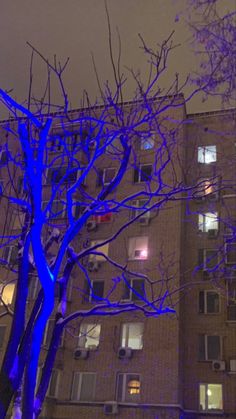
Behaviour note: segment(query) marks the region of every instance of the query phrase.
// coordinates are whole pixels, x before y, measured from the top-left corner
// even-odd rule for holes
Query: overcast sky
[[[93,52],[96,62],[98,72],[102,80],[111,80],[112,76],[111,65],[109,57],[107,23],[104,4],[103,0],[1,0],[0,29],[1,27],[0,45],[1,57],[0,86],[5,89],[13,89],[13,96],[22,102],[26,98],[29,79],[29,69],[31,50],[26,44],[27,40],[33,45],[47,58],[52,59],[55,53],[62,62],[69,56],[70,60],[65,75],[65,86],[69,94],[70,101],[73,107],[79,106],[83,89],[87,90],[93,99],[98,95],[98,91],[91,61],[91,52]],[[171,81],[177,71],[183,79],[187,73],[196,69],[196,60],[191,50],[189,41],[191,35],[186,26],[182,17],[177,23],[175,18],[179,11],[185,7],[185,0],[107,0],[111,24],[113,29],[114,51],[117,51],[116,26],[120,31],[122,47],[122,66],[131,67],[136,70],[140,69],[144,75],[147,70],[145,57],[141,51],[138,33],[142,34],[147,44],[154,48],[156,44],[167,38],[171,31],[175,29],[174,42],[181,45],[170,58],[168,73],[163,83]],[[34,94],[42,95],[40,89],[43,85],[45,80],[45,73],[41,64],[35,59],[34,72]],[[188,111],[199,111],[203,108],[200,100],[194,100],[188,107]],[[132,99],[133,84],[129,83],[125,91],[127,100]]]

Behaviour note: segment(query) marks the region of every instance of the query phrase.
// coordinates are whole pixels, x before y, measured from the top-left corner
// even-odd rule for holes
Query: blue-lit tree
[[[147,81],[142,82],[139,74],[131,70],[131,74],[136,83],[137,88],[134,96],[128,105],[123,102],[123,93],[126,81],[120,70],[119,64],[115,66],[111,48],[111,60],[114,70],[115,88],[106,85],[104,90],[100,90],[102,102],[99,106],[90,103],[86,94],[82,110],[70,111],[63,83],[63,73],[66,67],[57,62],[51,64],[41,56],[46,63],[49,75],[44,97],[39,101],[32,97],[32,84],[30,87],[28,105],[21,105],[6,92],[0,89],[0,101],[10,111],[10,119],[1,124],[2,171],[4,175],[1,193],[2,210],[7,216],[1,244],[2,252],[1,263],[9,282],[4,282],[5,288],[11,281],[16,284],[15,303],[13,313],[2,296],[4,315],[12,315],[12,327],[0,375],[0,418],[4,418],[14,397],[13,418],[21,417],[29,419],[38,417],[42,408],[63,329],[74,319],[93,315],[110,316],[129,311],[140,311],[145,316],[155,316],[174,311],[170,297],[176,290],[170,284],[170,279],[159,273],[153,282],[146,273],[129,271],[127,264],[113,259],[104,252],[104,246],[114,241],[136,221],[147,216],[156,216],[169,202],[187,199],[199,189],[199,185],[185,186],[182,168],[181,141],[182,119],[173,119],[170,115],[185,105],[177,77],[168,89],[162,90],[161,84],[172,42],[171,37],[156,51],[149,49],[141,38],[144,51],[149,57],[150,72]],[[101,257],[119,271],[118,277],[113,278],[109,291],[102,298],[93,292],[90,272],[99,268],[94,256]],[[48,319],[53,311],[56,313],[53,333],[39,384],[36,389],[36,380],[42,341]],[[96,228],[97,222],[103,217],[121,220],[103,242],[92,243],[88,231]],[[67,308],[67,295],[75,266],[88,285],[77,288],[74,298],[78,298],[78,311],[70,313]],[[50,81],[52,75],[57,76],[63,99],[63,106],[53,106],[51,102]],[[117,189],[125,186],[126,177],[130,172],[133,182],[142,181],[133,193],[118,199]],[[155,150],[155,159],[152,167],[140,167],[138,153],[145,150]],[[116,297],[116,291],[122,284],[137,296],[134,300],[128,302]],[[39,291],[30,312],[27,307],[27,300],[30,288],[35,285],[38,277],[40,284]],[[133,276],[141,278],[146,287],[138,290],[131,287],[129,278]],[[80,309],[80,301],[92,297],[93,303],[89,309]],[[12,260],[14,246],[18,248],[17,265]],[[13,212],[17,218],[18,227],[12,231]],[[143,253],[140,257],[145,259],[147,250],[143,248]],[[106,172],[101,170],[105,161]],[[32,47],[33,53],[40,54]],[[127,216],[132,211],[132,217]]]

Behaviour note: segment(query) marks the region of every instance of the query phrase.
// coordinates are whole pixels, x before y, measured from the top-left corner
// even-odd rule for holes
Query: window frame
[[[119,372],[117,373],[116,382],[116,399],[118,402],[133,403],[137,403],[141,401],[142,381],[142,377],[140,373],[130,372]],[[128,385],[128,376],[138,376],[139,379],[138,380],[140,384],[139,389],[140,387],[140,390],[138,394],[137,393],[138,397],[133,399],[132,398],[128,399],[127,397]],[[119,391],[119,387],[118,385],[120,376],[123,376],[122,381],[122,391],[121,398],[120,398],[118,393]]]
[[[100,263],[102,262],[102,263],[107,261],[105,257],[100,255],[93,254],[89,254],[88,260],[90,261],[88,262],[94,262],[96,261]],[[102,245],[95,250],[96,251],[104,253],[108,258],[109,256],[109,248],[110,243],[109,242],[103,245]],[[99,239],[97,240],[92,240],[91,243],[90,247],[92,247],[98,244],[102,243],[106,241],[106,239]],[[106,253],[102,250],[104,246],[105,250],[107,247],[107,251]]]
[[[120,344],[122,346],[120,347],[130,348],[133,350],[142,350],[143,348],[143,343],[144,327],[144,323],[142,322],[126,322],[121,324]],[[130,330],[132,326],[133,325],[141,325],[140,336],[140,343],[139,348],[134,348],[130,343],[129,345],[129,341],[131,338],[130,334],[131,334]],[[123,346],[122,342],[124,338],[125,343]],[[124,330],[125,328],[126,326],[126,331]]]
[[[199,383],[199,411],[202,412],[223,412],[224,401],[223,392],[223,384],[219,383]],[[208,407],[209,402],[208,397],[208,386],[211,386],[209,385],[214,385],[221,386],[221,392],[222,404],[222,408],[212,409]],[[204,386],[205,390],[205,405],[206,405],[205,409],[201,409],[200,404],[200,394],[201,396],[200,390],[201,386]]]
[[[74,371],[73,373],[72,380],[71,390],[70,399],[71,401],[90,402],[95,400],[96,394],[96,387],[97,377],[97,373],[95,372]],[[86,375],[94,375],[94,381],[92,394],[92,398],[88,400],[81,400],[81,393],[83,381],[83,376],[85,376]],[[73,389],[75,381],[75,376],[78,375],[79,375],[79,379],[77,392],[77,397],[75,398],[72,397],[74,392],[75,392]]]
[[[225,263],[228,265],[236,265],[236,241],[232,242],[226,242],[225,245]],[[235,261],[233,262],[228,261],[228,256],[227,247],[233,245],[235,248]]]
[[[7,325],[3,324],[1,324],[0,327],[0,329],[4,329],[2,340],[0,338],[0,351],[2,350],[4,346],[5,338],[7,330]],[[1,333],[0,335],[1,337]]]
[[[128,238],[128,260],[131,261],[144,261],[149,259],[149,253],[148,255],[149,245],[149,236],[147,235],[143,236],[134,236]],[[145,247],[142,249],[136,248],[136,241],[141,240],[143,239],[145,243],[146,247]],[[146,256],[142,257],[135,256],[135,252],[137,252],[138,251],[143,251],[147,253]],[[131,245],[133,241],[133,246]]]
[[[50,343],[52,336],[53,330],[52,332],[49,336],[49,323],[53,323],[53,326],[55,322],[55,318],[49,318],[47,321],[45,328],[45,330],[43,338],[43,345],[45,348],[49,348]],[[64,328],[63,330],[60,339],[59,346],[57,347],[61,348],[63,347],[64,341]]]
[[[50,378],[50,379],[46,395],[47,395],[48,398],[58,398],[59,386],[61,371],[59,369],[55,368],[53,368],[52,371]],[[50,393],[53,377],[54,379],[53,374],[56,373],[56,377],[55,390],[53,394],[50,394]]]
[[[198,213],[198,228],[199,232],[209,234],[209,230],[217,230],[215,231],[219,232],[219,221],[218,212],[206,212],[204,213]],[[217,223],[217,228],[207,228],[207,218],[211,219],[215,218],[215,221],[214,219],[213,223]],[[200,222],[200,217],[202,217],[202,222]],[[214,218],[213,216],[214,214],[215,216]],[[210,213],[212,216],[209,215]]]
[[[104,298],[105,286],[105,280],[103,279],[92,279],[90,280],[91,284],[91,288],[87,282],[88,292],[89,295],[88,298],[89,303],[95,303],[93,302],[99,303],[101,298],[101,302],[102,302]],[[96,296],[98,298],[93,297],[93,288],[94,282],[101,283],[103,283],[103,295],[102,297]]]
[[[64,181],[62,183],[61,181],[64,176],[65,176],[66,172],[65,173],[58,182],[59,185],[59,183],[62,185],[68,184],[72,184],[76,182],[81,175],[83,171],[83,168],[79,168],[73,167],[74,171],[70,173],[70,174],[75,173],[75,179],[71,180],[69,179],[70,175],[68,174],[68,175]],[[64,168],[65,168],[67,172],[68,168],[68,165],[60,165],[56,166],[51,166],[47,168],[46,167],[45,176],[45,183],[44,181],[45,186],[50,186],[54,184],[52,181],[48,179],[48,175],[51,168],[52,170],[52,172],[59,171]]]
[[[52,201],[49,208],[46,212],[45,211],[47,206],[50,202],[51,201],[50,199],[48,200],[43,200],[42,203],[42,212],[44,212],[47,219],[55,221],[56,220],[65,218],[67,214],[66,213],[66,203],[61,201],[62,200],[56,199],[53,200]],[[55,203],[63,205],[62,206],[62,211],[57,211],[57,213],[54,213],[52,210],[53,210],[53,206]],[[45,207],[44,209],[44,205],[45,203]],[[59,215],[56,214],[58,213]],[[51,213],[51,217],[50,215]],[[51,211],[50,209],[51,208]]]
[[[199,362],[211,362],[215,360],[219,360],[218,361],[222,360],[223,346],[223,342],[222,337],[221,335],[205,334],[199,334],[199,349],[198,358]],[[208,339],[212,337],[217,337],[219,341],[219,356],[213,358],[209,357],[210,347],[210,339]],[[201,343],[200,340],[203,336],[204,338],[204,359],[201,359],[200,348]]]
[[[137,166],[139,167],[135,167],[134,170],[134,184],[140,183],[151,182],[152,178],[152,169],[153,165],[150,163],[142,163]],[[151,167],[151,178],[149,179],[142,179],[142,176],[144,172],[142,171],[142,167],[146,167],[144,166],[148,167],[147,166]],[[136,179],[137,177],[137,181]]]
[[[125,281],[124,285],[125,287],[124,292],[124,294],[127,290],[129,293],[129,297],[127,298],[124,297],[126,296],[123,296],[122,301],[127,301],[139,303],[138,302],[143,302],[142,298],[134,298],[132,297],[136,295],[134,291],[135,289],[133,283],[134,281],[138,281],[143,283],[143,293],[144,295],[140,297],[146,298],[145,297],[146,292],[145,289],[145,280],[142,278],[127,278],[126,280],[131,283],[131,288],[130,288]]]
[[[220,303],[220,294],[217,292],[213,290],[201,290],[203,291],[199,291],[199,296],[198,313],[200,314],[204,314],[213,315],[220,314],[221,310]],[[209,312],[208,307],[208,300],[207,295],[211,293],[213,294],[216,294],[218,297],[218,311],[213,312]],[[203,293],[203,313],[200,309],[200,294]]]
[[[132,219],[138,216],[141,212],[145,210],[145,209],[142,208],[145,206],[148,201],[148,199],[144,199],[146,198],[142,199],[136,199],[131,202],[132,207],[138,207],[136,208],[132,208],[131,211],[131,219]],[[151,211],[150,210],[148,211],[140,217],[150,219],[151,215]],[[146,202],[141,206],[138,204],[141,202],[143,202],[141,201]]]
[[[89,351],[92,350],[96,350],[99,348],[101,333],[101,323],[97,323],[81,323],[79,332],[78,343],[76,347],[77,348],[88,349]],[[89,336],[89,331],[91,334],[91,331],[97,327],[98,325],[99,327],[98,345],[94,345],[86,346],[86,337]],[[84,327],[86,327],[85,331],[82,331],[83,326]],[[91,336],[90,339],[92,339]]]
[[[1,295],[0,306],[3,306],[4,304],[8,306],[11,306],[13,303],[15,298],[16,284],[15,282],[10,281],[7,283],[1,283],[0,286],[0,293]],[[12,298],[11,296],[11,301],[9,302],[4,301],[3,296],[4,291],[8,286],[12,286],[13,287]]]
[[[155,134],[154,132],[150,132],[150,135],[142,135],[141,133],[140,144],[140,150],[143,151],[149,151],[154,149],[155,141]],[[145,146],[143,145],[147,144],[147,143],[151,145],[151,147],[145,148]],[[150,143],[148,142],[151,141]]]
[[[217,161],[217,146],[214,144],[210,145],[206,145],[198,146],[197,151],[197,162],[200,164],[209,164],[216,163]],[[209,161],[205,161],[208,159],[207,154],[208,151],[209,155],[215,156],[214,159],[208,162]],[[202,162],[201,160],[201,153],[203,157]],[[210,150],[210,148],[214,148],[214,150]]]

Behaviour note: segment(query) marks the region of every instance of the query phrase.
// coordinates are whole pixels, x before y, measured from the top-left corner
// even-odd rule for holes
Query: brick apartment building
[[[234,271],[236,260],[235,226],[236,212],[236,182],[235,113],[231,111],[186,115],[184,105],[175,109],[170,117],[183,122],[179,131],[179,144],[172,157],[175,167],[166,174],[167,178],[175,176],[186,185],[199,185],[187,200],[187,191],[181,199],[171,200],[159,213],[154,209],[133,224],[113,242],[103,247],[102,251],[122,263],[127,263],[130,270],[147,273],[154,281],[162,270],[171,293],[170,305],[175,307],[176,313],[165,314],[158,317],[144,317],[140,312],[131,312],[109,317],[93,316],[73,322],[64,333],[57,356],[42,417],[62,419],[71,418],[104,418],[108,416],[125,419],[132,418],[168,419],[187,418],[236,418],[236,275]],[[110,214],[91,220],[83,234],[92,243],[106,238],[134,213],[128,209],[116,214]],[[94,293],[101,298],[107,296],[111,286],[111,278],[116,278],[118,272],[100,256],[88,260]],[[90,291],[80,292],[84,280],[75,268],[68,302],[69,312],[90,309],[94,302]],[[136,191],[142,180],[137,172],[129,170],[115,193],[118,200]],[[155,164],[155,144],[151,139],[142,145],[137,152],[139,162],[148,170]],[[3,355],[8,336],[10,316],[4,316],[0,321],[0,361]],[[104,181],[109,182],[113,169],[105,155],[101,157],[99,169]],[[117,286],[112,297],[126,301],[136,300],[135,292]],[[10,304],[14,301],[14,282],[3,290],[2,298]],[[46,354],[54,318],[49,321],[44,340],[44,350]],[[34,281],[29,290],[29,307],[37,296],[38,286]],[[97,187],[92,175],[86,179],[86,188],[93,193]],[[130,281],[133,288],[141,292],[143,284],[134,277]],[[12,274],[2,267],[1,271],[5,281]],[[8,228],[18,228],[17,221],[10,219]],[[45,186],[45,203],[47,200],[47,186]],[[15,257],[12,248],[10,257]]]

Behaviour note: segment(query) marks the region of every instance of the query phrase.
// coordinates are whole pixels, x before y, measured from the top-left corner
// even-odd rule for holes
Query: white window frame
[[[142,350],[143,348],[143,341],[144,327],[144,323],[142,322],[126,322],[128,323],[123,323],[121,326],[121,341],[120,343],[122,347],[128,347],[135,350]],[[140,343],[139,348],[133,348],[130,342],[132,330],[132,326],[136,326],[137,328],[138,324],[140,327]],[[124,346],[123,344],[123,339],[125,342]]]
[[[11,258],[13,249],[15,248],[17,249],[17,253],[18,255],[18,251],[17,246],[13,245],[8,245],[2,248],[2,259],[8,264],[12,265],[13,262],[11,262]],[[9,251],[6,259],[4,258],[5,254],[7,248],[9,248]],[[17,259],[14,264],[14,265],[17,264]]]
[[[60,377],[60,373],[61,373],[59,369],[53,368],[52,371],[48,387],[47,392],[47,397],[52,398],[57,398],[58,396],[59,387]],[[56,374],[56,376],[55,391],[52,393],[50,393],[51,387],[52,382],[53,374]]]
[[[197,192],[195,193],[195,197],[198,199],[210,199],[215,200],[218,198],[218,194],[217,185],[219,184],[219,180],[214,180],[213,182],[208,178],[201,178],[196,182],[198,183]],[[207,193],[207,189],[210,189],[210,193],[209,190]]]
[[[52,185],[52,181],[48,179],[48,175],[51,168],[54,171],[64,169],[62,168],[66,168],[66,172],[68,169],[68,165],[60,165],[58,166],[52,166],[47,168],[45,172],[45,185],[48,186]],[[62,184],[69,184],[77,181],[81,175],[83,171],[83,168],[77,168],[76,175],[76,176],[75,180],[72,181],[68,179],[68,178],[64,180]],[[75,169],[76,169],[76,167],[72,168]],[[63,178],[65,174],[64,174],[62,178]],[[61,182],[61,181],[62,180],[58,181]],[[84,182],[83,183],[84,185]]]
[[[198,230],[202,232],[203,233],[208,233],[210,229],[211,230],[214,230],[219,231],[219,223],[218,212],[207,212],[205,213],[199,213],[198,216]],[[207,219],[212,219],[212,225],[213,223],[215,224],[215,228],[208,228],[207,225]]]
[[[149,237],[147,236],[137,236],[133,237],[129,237],[128,242],[128,259],[131,260],[148,260],[149,256],[148,252],[149,250],[149,245],[148,247],[149,241]],[[138,248],[139,244],[135,244],[140,240],[141,241],[143,240],[145,243],[146,247],[140,248]],[[139,257],[137,252],[139,251],[142,252],[143,250],[144,254],[144,255]]]
[[[203,146],[198,146],[198,155],[197,157],[198,163],[204,164],[208,164],[215,163],[217,160],[217,149],[216,145],[201,145]]]
[[[116,391],[116,400],[120,401],[121,402],[126,402],[135,403],[140,401],[141,397],[141,390],[142,386],[141,375],[140,373],[130,372],[126,372],[128,373],[119,373],[117,374]],[[130,397],[130,400],[127,396],[128,384],[128,376],[133,376],[131,375],[140,377],[139,378],[140,388],[140,392],[133,397],[135,398]],[[119,400],[118,393],[118,387],[119,377],[122,376],[123,376],[122,381],[122,391],[121,400]]]
[[[70,399],[74,401],[85,401],[89,402],[90,401],[94,401],[96,392],[96,386],[97,376],[96,372],[82,372],[74,371],[73,374],[72,384],[71,391],[71,395]],[[87,374],[92,375],[90,374],[94,375],[95,379],[94,380],[94,384],[92,394],[92,398],[89,400],[81,400],[81,394],[83,378],[84,375],[89,375]],[[77,392],[77,396],[76,398],[72,398],[74,392],[73,389],[76,375],[78,375],[79,373],[79,382]]]
[[[148,200],[144,198],[143,199],[139,199],[133,200],[131,204],[134,208],[131,210],[132,212],[132,218],[134,218],[140,214],[141,212],[145,210],[146,202],[147,204]],[[148,211],[146,213],[142,215],[142,218],[146,218],[149,219],[152,212]],[[140,205],[142,201],[143,203],[144,204]],[[136,210],[135,208],[136,206],[137,208]]]
[[[99,263],[102,262],[106,262],[106,258],[100,255],[92,254],[90,254],[89,257],[89,262],[92,261],[98,261]],[[104,253],[107,256],[109,256],[109,244],[111,243],[106,243],[106,244],[101,246],[94,250],[96,251]],[[106,241],[106,239],[101,240],[101,239],[99,240],[92,240],[91,243],[90,247],[92,247],[98,244],[102,243]]]
[[[202,412],[222,412],[223,410],[223,389],[223,385],[219,383],[199,383],[199,410]],[[216,409],[209,408],[209,406],[208,391],[211,389],[207,388],[212,385],[221,386],[222,404],[222,408]],[[201,409],[200,402],[200,389],[202,385],[204,387],[205,397],[205,409]]]
[[[140,144],[140,149],[146,151],[153,150],[155,143],[155,137],[154,133],[150,133],[149,135],[141,135]],[[149,144],[151,146],[149,147],[145,148],[145,144]]]
[[[221,310],[220,309],[220,294],[213,290],[203,290],[202,293],[203,291],[204,299],[204,303],[203,312],[200,312],[200,303],[199,306],[199,313],[202,314],[208,314],[212,315],[219,314]],[[219,306],[219,310],[214,312],[209,312],[208,310],[207,295],[211,293],[216,293],[214,294],[218,295]],[[200,293],[199,291],[199,299],[200,297]]]
[[[138,171],[137,174],[138,172],[138,180],[133,183],[143,183],[148,182],[147,180],[143,180],[141,179],[142,175],[142,167],[149,166],[152,168],[152,164],[150,163],[145,163],[141,164],[138,164],[140,165],[136,168],[134,169]]]
[[[53,318],[49,318],[46,324],[43,340],[43,346],[47,348],[48,348],[50,344],[50,340],[49,338],[49,342],[47,342],[48,338],[49,328],[49,323],[55,323],[55,319]],[[63,347],[64,339],[64,328],[63,330],[60,339],[59,348],[61,348]]]
[[[211,268],[206,265],[213,259],[216,259],[216,266],[219,264],[219,253],[217,251],[217,249],[203,249],[203,270],[206,271],[215,269],[215,267],[211,267]],[[215,256],[210,256],[206,255],[210,252],[212,252],[217,253],[217,257],[215,258]]]
[[[91,284],[92,288],[89,287],[89,302],[91,303],[95,303],[93,302],[99,303],[99,300],[97,300],[94,298],[93,297],[93,286],[94,282],[102,282],[104,285],[103,290],[104,292],[105,286],[105,281],[103,279],[99,279],[97,278],[98,279],[93,279],[91,280]],[[98,297],[101,298],[105,298],[103,297]]]
[[[32,301],[35,300],[40,290],[41,286],[41,284],[39,278],[37,276],[33,276],[30,281],[28,289],[28,293],[27,298],[28,301]]]
[[[54,220],[65,218],[66,214],[66,204],[60,200],[45,200],[43,201],[42,202],[42,211],[45,211],[45,210],[47,206],[50,202],[51,201],[51,205],[50,203],[51,210],[52,216]],[[62,210],[60,214],[58,215],[52,211],[53,209],[53,205],[56,203],[58,203],[62,205]],[[46,217],[49,217],[50,219],[50,207],[46,212]],[[45,204],[45,209],[44,207]]]
[[[212,335],[214,334],[208,335],[210,334],[205,334],[201,336],[204,336],[204,360],[201,361],[213,361],[217,359],[217,360],[221,360],[222,358],[222,351],[223,347],[222,340],[222,336],[218,335]],[[220,345],[220,349],[219,358],[210,358],[208,353],[209,351],[209,338],[211,337],[215,337],[219,338]]]
[[[127,298],[122,298],[123,301],[135,301],[137,303],[139,301],[143,302],[142,301],[142,299],[135,299],[134,300],[133,295],[135,295],[133,283],[135,281],[142,281],[144,285],[144,299],[145,297],[145,283],[144,279],[140,278],[129,278],[126,280],[130,281],[130,287],[131,287],[130,289],[126,283],[124,284],[126,288],[129,292],[129,297]]]
[[[79,337],[78,339],[78,343],[77,347],[92,350],[97,350],[99,346],[100,342],[101,330],[101,324],[99,323],[82,323],[80,327]],[[86,346],[86,337],[93,332],[92,331],[97,327],[99,327],[98,345],[92,345]],[[91,336],[90,339],[93,339]]]
[[[225,243],[225,263],[228,265],[236,265],[236,258],[235,261],[231,262],[228,261],[227,252],[228,254],[227,249],[227,247],[232,245],[235,246],[235,254],[236,252],[236,242],[227,242],[229,243]]]
[[[114,180],[115,177],[117,173],[117,168],[113,167],[109,167],[111,168],[106,168],[102,169],[102,179],[103,185],[107,185]],[[107,181],[106,180],[106,174],[109,170],[110,171],[113,170],[115,171],[115,173],[112,179],[113,180]]]

